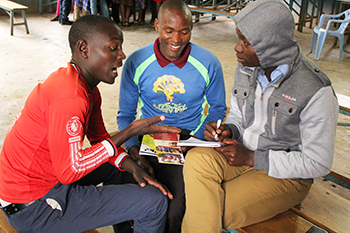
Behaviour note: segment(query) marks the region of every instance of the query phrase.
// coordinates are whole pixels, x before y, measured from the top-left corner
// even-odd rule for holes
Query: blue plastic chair
[[[313,34],[311,48],[310,52],[312,53],[316,39],[317,35],[318,36],[317,40],[315,58],[317,61],[320,57],[321,52],[326,36],[328,35],[337,37],[340,41],[340,46],[339,44],[340,52],[340,60],[342,60],[343,49],[344,37],[344,33],[347,27],[350,22],[350,9],[336,15],[332,15],[324,14],[321,15],[320,20],[318,26],[313,29]],[[339,27],[337,30],[330,30],[331,24],[336,22]],[[328,22],[326,28],[322,28],[323,23],[326,17],[331,18]],[[344,19],[336,19],[341,17],[344,16]]]

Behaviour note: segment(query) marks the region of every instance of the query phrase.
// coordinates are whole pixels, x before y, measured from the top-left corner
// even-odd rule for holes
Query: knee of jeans
[[[168,197],[162,193],[159,189],[153,186],[149,185],[148,185],[144,188],[148,187],[148,195],[144,195],[144,201],[148,202],[151,205],[149,206],[153,206],[160,210],[165,211],[167,210],[168,202]]]

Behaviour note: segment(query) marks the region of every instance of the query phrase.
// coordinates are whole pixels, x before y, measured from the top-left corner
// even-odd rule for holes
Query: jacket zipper
[[[276,118],[277,112],[274,108],[272,114],[272,115],[271,130],[273,135],[275,135],[276,131],[275,133],[276,122]]]

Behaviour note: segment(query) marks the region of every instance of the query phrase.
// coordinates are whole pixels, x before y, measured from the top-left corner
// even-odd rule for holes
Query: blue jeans
[[[108,18],[110,18],[107,2],[106,0],[99,0],[99,2],[102,15]],[[90,0],[91,14],[97,15],[98,14],[97,7],[97,2],[98,0]]]
[[[134,220],[134,233],[160,233],[164,232],[166,218],[167,204],[167,197],[162,194],[161,191],[154,187],[149,185],[143,188],[136,184],[117,185],[109,183],[119,182],[120,175],[120,171],[108,163],[105,163],[82,179],[75,183],[67,185],[59,183],[52,188],[45,196],[24,209],[6,217],[11,225],[18,231],[22,233],[39,233],[43,232],[58,233],[76,233],[111,225],[130,220]],[[96,186],[101,181],[106,181],[103,186]]]

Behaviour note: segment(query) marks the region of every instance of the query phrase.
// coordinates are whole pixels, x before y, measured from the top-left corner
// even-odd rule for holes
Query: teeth
[[[115,74],[117,74],[117,69],[113,69],[112,72]]]
[[[172,47],[172,48],[177,49],[181,46],[179,46],[169,45]]]

